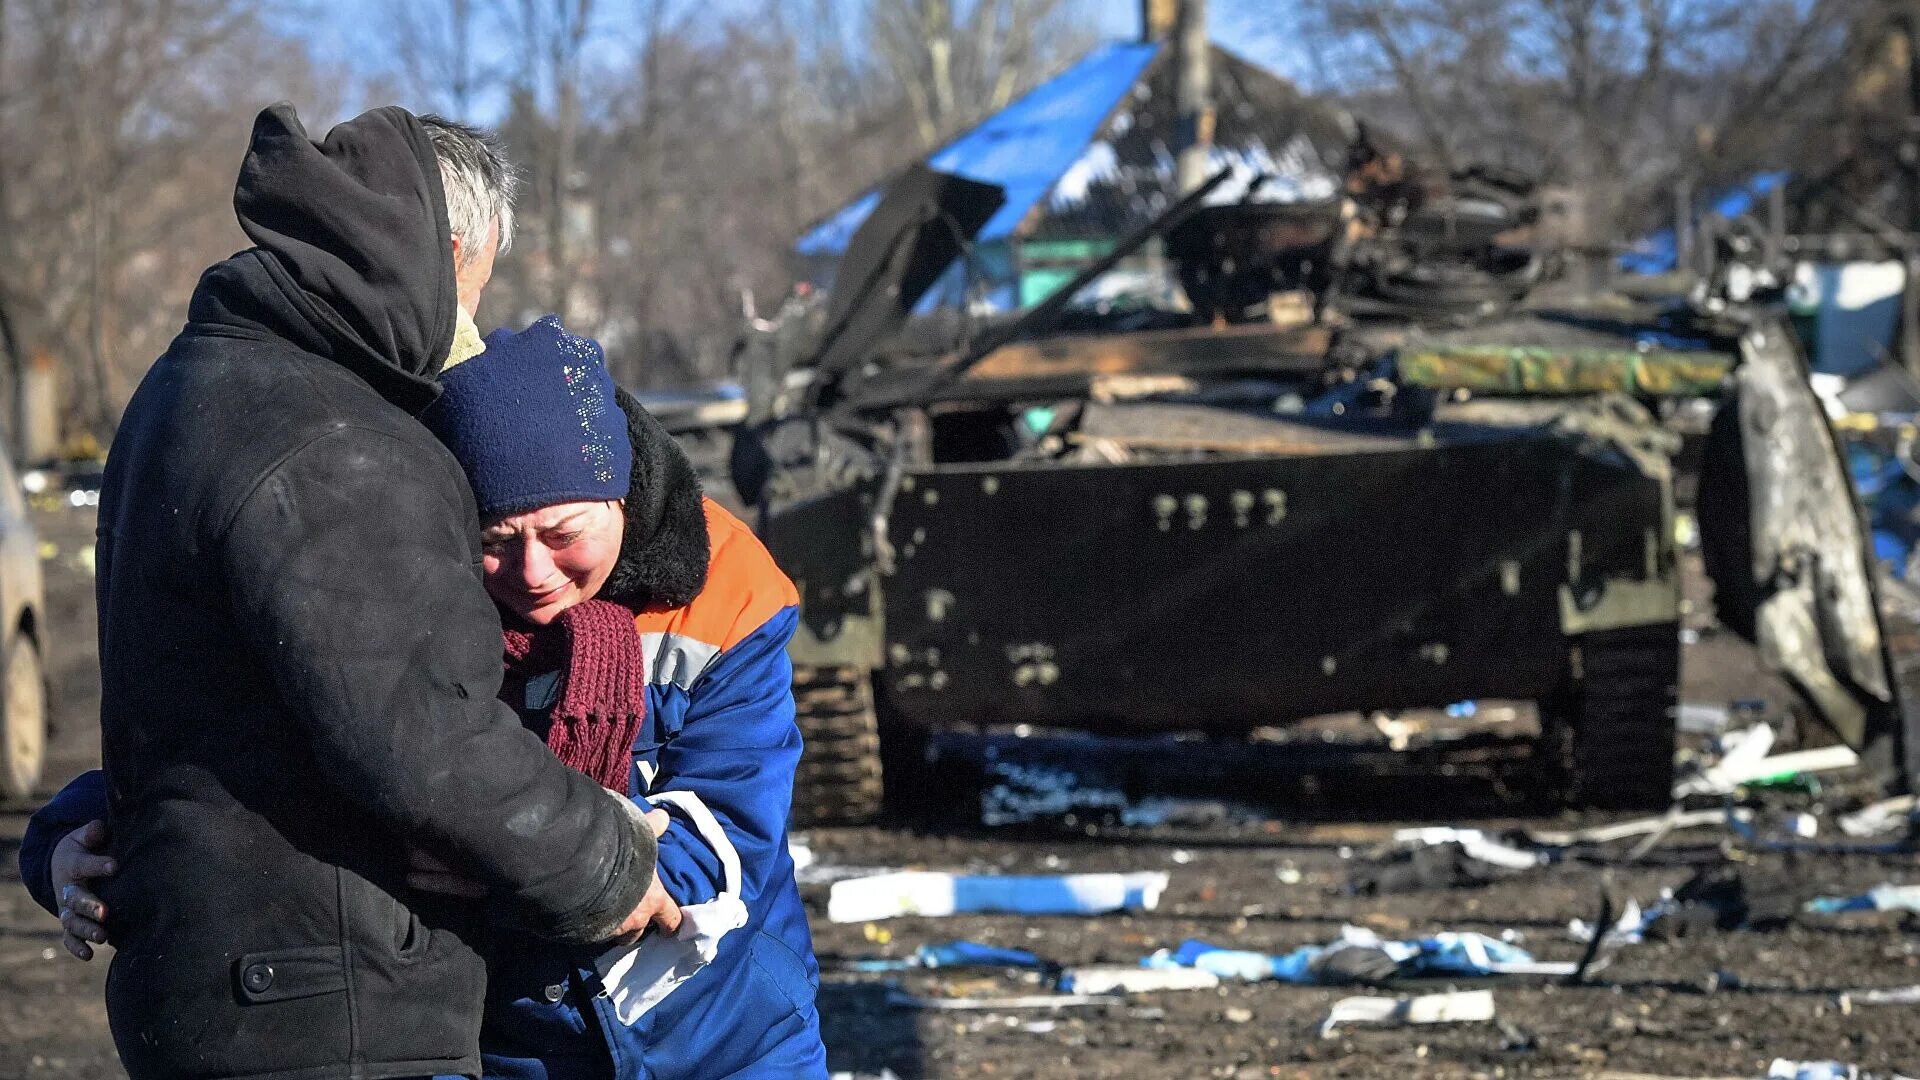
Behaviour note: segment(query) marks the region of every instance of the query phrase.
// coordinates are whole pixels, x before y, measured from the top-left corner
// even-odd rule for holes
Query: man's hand
[[[104,822],[96,819],[70,833],[56,844],[50,863],[52,885],[59,900],[64,946],[71,955],[84,962],[93,958],[93,945],[109,943],[105,927],[106,907],[93,890],[93,882],[113,875],[118,870],[115,861],[104,853],[108,842],[108,829]]]
[[[656,872],[654,879],[638,905],[623,922],[612,941],[616,945],[634,944],[652,925],[670,935],[677,931],[683,917],[679,906],[666,891]],[[664,811],[649,812],[650,825],[653,814],[665,815]]]
[[[651,883],[638,904],[619,926],[610,940],[612,944],[625,946],[634,943],[652,926],[657,926],[670,935],[678,930],[682,916],[678,904],[666,891],[658,876],[658,868],[656,864]],[[672,821],[666,810],[654,808],[643,815],[656,840],[665,834]],[[623,800],[625,796],[609,791]]]

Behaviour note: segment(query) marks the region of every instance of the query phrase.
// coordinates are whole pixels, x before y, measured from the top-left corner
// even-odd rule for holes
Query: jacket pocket
[[[238,1000],[244,1004],[260,1004],[304,998],[346,991],[346,979],[340,948],[336,946],[312,946],[243,954],[233,965],[233,981]]]
[[[750,962],[757,976],[766,980],[794,1012],[802,1012],[811,1006],[815,997],[815,989],[799,956],[783,941],[762,931],[755,931],[748,945]]]

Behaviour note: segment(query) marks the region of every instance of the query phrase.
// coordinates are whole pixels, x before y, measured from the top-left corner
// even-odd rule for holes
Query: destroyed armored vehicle
[[[1790,386],[1798,372],[1790,341],[1723,320],[1680,324],[1631,309],[1574,314],[1521,304],[1542,275],[1543,255],[1507,242],[1531,223],[1511,184],[1467,176],[1444,198],[1362,192],[1321,206],[1207,205],[1224,172],[1123,241],[1048,298],[1009,319],[908,317],[1000,202],[1000,189],[915,166],[890,186],[852,240],[825,305],[747,343],[752,418],[732,447],[733,485],[803,598],[792,658],[806,752],[797,786],[796,817],[817,822],[860,820],[880,811],[885,784],[916,785],[927,737],[944,729],[1036,728],[1126,737],[1182,732],[1229,739],[1319,715],[1496,699],[1535,702],[1541,719],[1528,773],[1553,797],[1580,806],[1660,809],[1671,801],[1680,646],[1674,460],[1681,441],[1658,421],[1662,401],[1720,396],[1757,352],[1770,399],[1744,398],[1751,424],[1724,423],[1713,454],[1740,477],[1706,517],[1738,537],[1734,596],[1801,656],[1805,687],[1865,736],[1892,723],[1888,660],[1848,489],[1817,408]],[[1074,303],[1107,270],[1160,237],[1191,302],[1185,307]],[[1790,425],[1809,476],[1786,496],[1746,479],[1745,460]],[[1754,531],[1785,512],[1799,534],[1755,544]],[[1783,584],[1805,595],[1768,605]]]

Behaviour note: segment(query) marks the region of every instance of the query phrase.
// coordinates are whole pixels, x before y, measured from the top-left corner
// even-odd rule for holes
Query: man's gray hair
[[[485,245],[490,223],[499,222],[499,253],[508,251],[514,234],[513,202],[520,180],[496,134],[433,114],[425,114],[418,117],[428,133],[439,162],[451,234],[461,240],[463,266],[478,256]]]

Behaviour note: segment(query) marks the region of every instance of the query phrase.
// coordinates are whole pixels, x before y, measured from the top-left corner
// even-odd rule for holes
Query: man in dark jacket
[[[633,807],[562,764],[499,703],[501,624],[481,585],[476,506],[457,462],[414,417],[438,395],[435,378],[455,341],[459,295],[454,249],[495,246],[499,220],[460,228],[473,194],[443,192],[443,136],[400,108],[374,110],[311,142],[288,105],[261,113],[235,191],[239,221],[256,246],[208,269],[193,296],[186,326],[133,395],[109,456],[101,503],[98,551],[103,748],[117,874],[103,889],[117,951],[107,988],[117,1048],[132,1077],[377,1078],[476,1072],[483,976],[472,910],[407,890],[408,845],[484,879],[523,925],[558,941],[585,943],[632,935],[643,923],[656,843]]]

